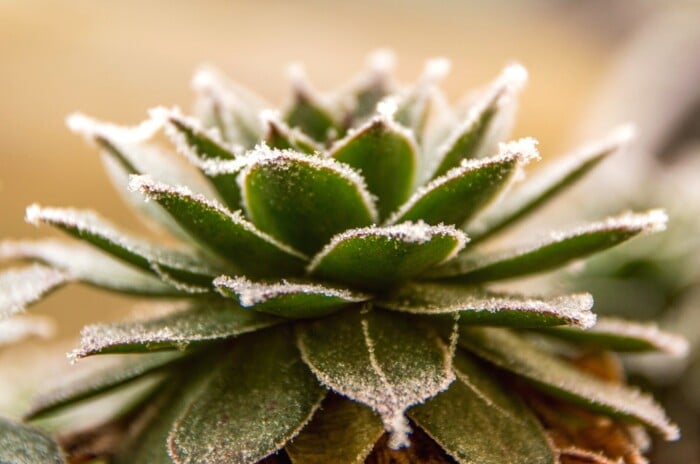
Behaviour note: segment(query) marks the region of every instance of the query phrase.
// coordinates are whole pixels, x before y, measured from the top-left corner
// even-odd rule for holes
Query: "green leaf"
[[[596,324],[587,330],[579,330],[571,328],[556,328],[541,330],[543,334],[581,345],[619,352],[641,352],[658,351],[674,356],[682,357],[686,355],[688,350],[688,343],[683,337],[660,330],[656,323],[642,323],[624,320],[613,317],[600,317]]]
[[[76,243],[68,243],[52,239],[0,242],[0,256],[4,259],[18,259],[39,261],[57,269],[63,276],[63,281],[59,283],[57,274],[49,280],[56,284],[45,289],[53,288],[63,283],[76,280],[94,286],[120,292],[144,295],[173,296],[182,295],[181,291],[151,275],[142,272],[85,245]],[[13,292],[21,291],[20,287]]]
[[[254,463],[280,449],[307,423],[325,395],[324,390],[301,360],[297,351],[294,347],[290,331],[285,328],[274,328],[263,337],[254,335],[240,339],[217,372],[192,404],[176,422],[169,438],[171,455],[177,464],[202,463],[217,464]]]
[[[413,283],[403,287],[376,302],[378,306],[393,310],[423,315],[459,314],[459,321],[464,324],[510,326],[522,328],[527,327],[542,327],[564,325],[569,325],[586,328],[594,324],[596,319],[594,314],[590,311],[593,305],[593,300],[590,294],[575,294],[545,298],[494,293],[479,288],[431,283]]]
[[[422,74],[414,86],[409,89],[400,97],[396,114],[396,120],[402,125],[412,130],[416,134],[416,138],[420,140],[430,113],[431,101],[432,96],[435,89],[439,83],[449,72],[450,64],[449,60],[442,58],[436,58],[428,61],[426,64]]]
[[[377,207],[380,219],[385,217],[399,206],[409,197],[414,180],[417,160],[417,147],[412,133],[394,122],[391,113],[383,112],[335,144],[330,151],[330,156],[341,162],[345,163],[362,173],[369,191],[377,198]]]
[[[500,126],[509,125],[503,120],[511,117],[507,113],[512,111],[513,101],[517,93],[527,79],[527,72],[522,66],[515,64],[506,68],[479,100],[475,102],[464,121],[457,126],[436,155],[438,164],[433,176],[435,178],[443,175],[460,164],[464,159],[479,158],[490,153],[495,148],[495,144],[504,135]]]
[[[391,433],[390,446],[396,448],[408,445],[409,426],[404,414],[406,409],[431,397],[444,390],[454,378],[451,368],[451,353],[437,335],[412,325],[402,318],[377,310],[367,311],[348,311],[298,326],[298,342],[303,358],[322,383],[340,394],[370,406],[380,415],[387,431]]]
[[[235,337],[280,323],[282,320],[254,312],[242,309],[233,302],[217,299],[197,299],[185,305],[172,305],[164,315],[160,307],[156,317],[113,323],[88,325],[82,329],[80,347],[70,354],[73,360],[97,354],[116,353],[146,352],[160,350],[183,350],[204,344]]]
[[[285,115],[285,121],[291,128],[298,128],[304,133],[319,142],[324,142],[329,139],[335,138],[340,130],[340,126],[332,111],[317,92],[311,88],[302,69],[296,66],[289,69],[293,87],[293,100]]]
[[[0,309],[0,347],[17,342],[30,337],[48,338],[54,335],[55,329],[54,321],[45,316],[29,315],[17,315],[2,320],[3,314]],[[3,292],[1,283],[0,285],[0,292]],[[3,276],[0,276],[1,281]]]
[[[135,238],[118,229],[94,212],[65,208],[46,208],[34,204],[27,208],[26,217],[27,222],[37,225],[44,223],[57,227],[72,236],[85,241],[118,259],[157,276],[165,275],[176,281],[207,287],[218,272],[193,254],[166,248]]]
[[[522,166],[538,156],[534,139],[522,139],[518,141],[503,145],[498,155],[491,158],[476,160],[463,160],[460,165],[452,169],[442,176],[419,188],[409,200],[389,218],[388,223],[422,220],[430,224],[438,224],[442,223],[460,225],[471,218],[500,192],[508,183]]]
[[[28,420],[35,420],[39,419],[76,404],[111,392],[142,377],[170,368],[183,358],[180,353],[158,353],[146,356],[136,356],[122,357],[114,362],[100,365],[97,369],[91,369],[87,372],[83,371],[63,379],[61,385],[54,387],[34,398],[24,418]]]
[[[548,439],[538,420],[523,402],[511,393],[504,391],[494,379],[494,374],[481,367],[465,353],[458,353],[454,361],[456,379],[446,391],[422,404],[411,408],[408,413],[412,420],[427,433],[450,455],[462,464],[537,464],[553,464],[557,461]]]
[[[376,221],[377,216],[373,200],[367,191],[362,177],[345,165],[334,160],[284,151],[260,148],[252,152],[250,164],[240,174],[239,181],[243,187],[245,209],[256,226],[278,239],[295,247],[305,253],[315,253],[335,234],[350,228],[369,225]]]
[[[429,277],[449,281],[474,283],[513,278],[550,270],[563,266],[574,260],[581,259],[619,244],[641,233],[652,233],[664,230],[667,219],[666,214],[660,210],[653,210],[640,214],[627,213],[598,223],[594,223],[566,233],[553,233],[551,239],[536,245],[476,258],[465,253],[446,265],[431,272]]]
[[[319,284],[299,282],[291,282],[285,281],[269,283],[259,282],[253,282],[243,277],[232,278],[227,276],[220,276],[213,282],[217,289],[223,296],[236,299],[242,307],[287,318],[306,318],[323,316],[359,302],[368,300],[370,296],[340,288],[335,288]]]
[[[0,417],[0,462],[10,464],[65,464],[65,458],[58,446],[46,433],[32,426],[14,422]]]
[[[418,275],[437,264],[449,259],[462,249],[467,240],[463,233],[451,226],[430,226],[420,222],[383,227],[374,226],[365,228],[348,230],[335,236],[313,259],[308,267],[310,273],[319,277],[364,288],[381,290],[399,282],[407,280]]]
[[[488,210],[466,229],[473,243],[486,239],[526,217],[547,203],[582,178],[602,161],[625,145],[631,136],[632,130],[628,125],[616,130],[605,139],[595,144],[589,145],[578,150],[538,172],[533,177],[512,193],[495,207]]]
[[[569,364],[541,350],[531,343],[507,330],[492,328],[481,328],[461,326],[459,344],[499,367],[503,368],[523,377],[545,391],[555,396],[598,412],[644,424],[670,440],[678,439],[679,433],[678,428],[668,420],[662,408],[649,396],[632,387],[606,382],[578,370]]]
[[[384,431],[382,423],[373,411],[365,406],[336,395],[329,395],[315,414],[309,424],[305,426],[298,436],[288,443],[285,449],[292,462],[296,464],[358,464],[363,463]]]
[[[24,311],[26,307],[38,301],[47,294],[71,280],[66,274],[56,269],[37,264],[28,267],[4,270],[0,275],[0,321],[4,318]],[[11,242],[2,242],[0,246],[0,258],[6,255],[5,250]]]
[[[282,150],[289,149],[303,153],[312,155],[322,151],[322,147],[298,129],[292,129],[279,119],[279,117],[275,112],[267,111],[261,115],[266,124],[266,128],[265,141],[270,148],[278,149]]]
[[[369,117],[375,110],[378,103],[394,89],[391,76],[394,66],[395,58],[392,52],[384,49],[373,51],[367,58],[367,69],[354,78],[345,90],[341,92],[338,98],[342,101],[351,101],[350,120],[355,123]]]
[[[231,212],[219,204],[209,200],[202,196],[193,194],[189,189],[182,187],[174,187],[156,182],[146,176],[133,176],[130,182],[130,189],[139,191],[149,199],[153,199],[165,208],[180,225],[192,235],[202,246],[234,264],[250,275],[281,275],[299,273],[303,268],[304,256],[257,229],[243,217],[240,211]]]

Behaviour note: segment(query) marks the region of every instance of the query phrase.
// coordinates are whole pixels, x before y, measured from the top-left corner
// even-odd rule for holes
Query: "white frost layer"
[[[0,273],[0,318],[23,311],[26,306],[38,300],[46,293],[70,280],[68,276],[59,270],[37,264],[27,267],[7,270]],[[0,246],[0,260],[18,258],[13,252],[11,242],[2,242]]]
[[[101,137],[123,143],[132,144],[144,142],[152,138],[161,127],[161,122],[151,119],[144,121],[140,125],[133,127],[122,126],[97,120],[81,113],[72,113],[66,119],[66,123],[69,129],[73,132],[81,135],[91,142],[97,137]]]
[[[364,301],[370,297],[366,295],[352,292],[349,290],[329,287],[318,284],[312,284],[288,282],[284,280],[278,283],[265,283],[253,282],[243,277],[232,277],[223,275],[216,278],[213,283],[219,292],[226,296],[228,290],[235,292],[238,297],[240,305],[244,307],[251,307],[283,296],[300,294],[325,296],[329,298],[338,298],[350,302]]]
[[[0,345],[15,343],[29,337],[50,338],[55,332],[55,325],[52,320],[46,317],[33,315],[21,315],[6,319],[0,320]]]
[[[585,225],[567,232],[553,232],[550,234],[552,241],[560,241],[577,236],[582,235],[609,230],[626,230],[632,232],[637,232],[647,234],[657,233],[665,230],[668,222],[668,217],[665,211],[661,209],[653,209],[643,213],[639,213],[627,212],[620,215],[606,218],[605,220]]]
[[[437,236],[449,236],[456,240],[455,246],[442,262],[449,260],[462,250],[469,240],[465,233],[451,225],[429,225],[422,221],[418,221],[380,227],[372,225],[368,227],[349,229],[333,236],[328,244],[314,257],[307,267],[307,272],[313,272],[323,259],[335,249],[340,243],[350,240],[371,237],[384,237],[399,242],[415,244],[425,244]]]
[[[688,343],[683,337],[660,330],[657,324],[653,323],[642,323],[624,320],[612,317],[606,317],[601,319],[589,331],[603,334],[607,334],[629,338],[645,340],[651,345],[656,347],[662,351],[673,356],[682,357],[688,353],[689,347]]]

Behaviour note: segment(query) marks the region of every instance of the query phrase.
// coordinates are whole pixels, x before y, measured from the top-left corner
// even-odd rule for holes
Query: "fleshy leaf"
[[[142,272],[85,245],[76,243],[68,243],[52,239],[0,242],[0,259],[19,259],[39,261],[55,268],[52,280],[57,283],[50,288],[59,285],[56,272],[60,272],[64,276],[61,283],[77,280],[95,286],[120,292],[151,295],[182,295],[181,291],[151,275]]]
[[[10,464],[63,464],[66,462],[63,454],[56,443],[44,432],[34,427],[24,424],[16,423],[4,418],[0,418],[0,462]]]
[[[241,309],[235,303],[218,299],[199,299],[186,305],[175,305],[152,318],[112,323],[89,325],[81,330],[80,347],[72,352],[70,356],[75,359],[97,354],[135,352],[146,352],[158,350],[182,350],[203,344],[234,337],[268,327],[281,322],[279,319],[258,313]]]
[[[501,126],[511,125],[506,121],[501,120],[513,117],[508,113],[512,111],[514,97],[527,80],[527,72],[522,66],[515,64],[507,67],[484,94],[474,103],[467,116],[454,130],[443,145],[439,148],[436,156],[438,164],[433,174],[433,178],[441,176],[460,164],[463,159],[480,158],[491,153],[505,132]]]
[[[323,142],[337,136],[341,128],[328,104],[323,99],[309,84],[304,71],[300,66],[294,65],[289,68],[289,75],[292,81],[293,89],[293,100],[285,115],[285,121],[291,128],[298,128],[316,141]]]
[[[460,322],[466,324],[524,327],[541,327],[567,325],[588,328],[595,323],[596,317],[591,311],[593,300],[590,294],[576,294],[545,298],[533,297],[494,293],[482,289],[457,285],[425,283],[412,283],[379,300],[376,304],[384,308],[422,315],[459,314]]]
[[[566,156],[537,173],[495,207],[488,210],[469,226],[467,231],[473,243],[483,240],[503,230],[532,213],[582,178],[602,161],[617,151],[629,141],[635,131],[629,126],[624,126],[617,129],[605,139],[595,144],[589,145]]]
[[[503,189],[523,165],[539,156],[536,147],[536,141],[529,138],[501,145],[498,156],[476,160],[465,159],[456,167],[417,190],[412,197],[388,219],[390,223],[409,221],[422,220],[430,224],[442,223],[460,225],[471,218]]]
[[[352,122],[360,121],[371,115],[379,102],[393,90],[392,74],[395,62],[395,56],[390,50],[380,49],[371,53],[368,57],[366,70],[352,80],[347,90],[341,92],[339,98],[343,101],[351,100],[350,117]]]
[[[283,281],[271,283],[253,282],[243,277],[232,278],[227,276],[220,276],[213,282],[217,289],[222,295],[231,298],[235,298],[242,307],[287,318],[302,318],[319,317],[339,310],[350,305],[367,300],[370,296],[344,289],[326,286],[319,284]]]
[[[19,315],[4,319],[0,316],[0,346],[14,343],[29,337],[49,338],[55,333],[55,325],[52,320],[44,316],[28,315]]]
[[[368,190],[377,197],[377,207],[380,218],[386,217],[408,198],[414,181],[417,159],[417,147],[411,132],[393,122],[393,112],[397,108],[389,103],[384,102],[379,105],[379,115],[335,144],[330,151],[330,156],[341,162],[345,163],[361,172],[367,184]]]
[[[543,351],[524,339],[505,329],[469,327],[462,325],[459,341],[461,345],[499,367],[511,371],[528,380],[538,387],[553,395],[595,411],[643,424],[663,435],[667,440],[676,440],[679,435],[678,428],[668,420],[662,408],[649,396],[632,387],[606,382],[578,370],[569,364]]]
[[[366,226],[376,222],[377,215],[373,200],[367,191],[363,178],[348,166],[331,159],[305,155],[290,151],[282,151],[259,147],[250,157],[250,163],[241,173],[239,177],[243,192],[243,201],[248,215],[258,228],[308,254],[318,251],[333,235],[349,228]]]
[[[263,112],[261,116],[266,124],[266,132],[264,140],[269,147],[282,150],[289,149],[308,154],[315,154],[322,151],[322,148],[314,141],[298,129],[292,129],[280,120],[277,113],[269,110]]]
[[[385,289],[389,286],[416,276],[435,265],[451,258],[462,249],[467,241],[466,236],[460,231],[451,226],[430,226],[421,222],[382,227],[373,226],[359,229],[351,229],[335,236],[313,259],[308,267],[309,272],[322,278],[370,289]]]
[[[542,333],[574,343],[618,352],[641,352],[658,351],[674,356],[686,356],[688,349],[688,343],[683,337],[663,331],[654,323],[643,323],[625,320],[612,317],[601,317],[594,326],[585,331],[571,328],[560,328],[543,330]]]
[[[65,208],[47,208],[34,204],[27,208],[26,221],[36,225],[44,223],[54,226],[75,237],[85,241],[118,259],[158,276],[165,274],[173,280],[207,287],[218,272],[192,254],[158,246],[133,237],[115,227],[94,212]]]
[[[25,307],[38,301],[46,294],[70,281],[69,277],[59,270],[36,264],[28,267],[6,270],[0,273],[0,320],[8,316],[24,311]],[[2,242],[0,246],[0,258],[5,256],[4,250],[12,242]]]
[[[464,353],[457,353],[454,362],[456,379],[445,392],[409,410],[408,415],[449,454],[461,464],[536,464],[554,464],[556,460],[545,433],[537,419],[524,403],[516,396],[503,390],[491,374]]]
[[[231,212],[221,205],[202,196],[194,194],[186,187],[175,187],[157,182],[146,176],[132,176],[130,183],[130,189],[139,191],[149,199],[155,200],[167,210],[178,222],[185,229],[205,248],[210,250],[252,275],[271,275],[298,273],[303,269],[304,256],[272,238],[259,230],[244,218],[240,211]]]
[[[181,353],[158,353],[146,356],[139,356],[123,357],[119,360],[98,369],[92,369],[62,380],[62,384],[54,387],[33,399],[29,409],[25,414],[25,419],[34,420],[42,418],[75,404],[113,391],[135,380],[170,367],[182,358]]]
[[[552,238],[540,244],[482,257],[474,257],[468,254],[462,255],[446,265],[436,269],[430,273],[430,278],[443,279],[447,281],[466,282],[481,282],[511,278],[551,270],[565,265],[574,260],[581,259],[619,244],[641,233],[652,233],[664,230],[667,219],[666,214],[659,209],[639,214],[627,213],[565,233],[558,232],[552,234]]]
[[[298,342],[303,358],[322,383],[340,394],[370,406],[380,415],[387,431],[391,434],[390,447],[398,448],[409,445],[408,435],[410,428],[404,414],[406,409],[431,397],[447,388],[454,378],[451,367],[451,353],[437,335],[412,325],[400,317],[391,317],[378,309],[370,311],[349,311],[312,322],[299,327]]]
[[[179,464],[194,463],[225,464],[254,463],[283,447],[309,420],[326,393],[302,361],[294,347],[290,331],[286,328],[274,328],[264,336],[252,336],[241,338],[212,379],[201,391],[198,397],[176,422],[169,438],[169,448],[174,461]]]
[[[329,395],[315,414],[310,422],[285,448],[293,464],[362,464],[384,431],[382,424],[376,414],[369,408],[359,403],[351,401],[336,395]]]

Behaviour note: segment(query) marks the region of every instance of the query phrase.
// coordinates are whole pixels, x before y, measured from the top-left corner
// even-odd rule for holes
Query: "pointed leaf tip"
[[[0,273],[0,319],[23,311],[29,305],[39,300],[46,294],[71,280],[64,272],[50,267],[35,264],[28,267],[6,270]],[[0,245],[0,257],[5,254],[3,249],[9,248],[10,243],[5,242]]]

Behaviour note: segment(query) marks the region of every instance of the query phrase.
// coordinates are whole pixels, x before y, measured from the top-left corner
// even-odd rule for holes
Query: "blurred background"
[[[529,68],[530,81],[522,99],[514,136],[535,136],[546,162],[590,137],[601,136],[618,123],[632,121],[639,124],[642,136],[632,150],[604,167],[603,186],[614,195],[592,201],[585,191],[601,190],[602,183],[585,185],[574,194],[584,209],[597,216],[628,207],[665,205],[663,199],[683,198],[700,212],[698,180],[700,147],[700,6],[697,1],[586,1],[547,0],[511,1],[359,0],[339,2],[317,0],[291,1],[80,1],[0,0],[0,238],[15,238],[51,234],[47,228],[38,231],[23,222],[24,208],[34,201],[47,206],[72,206],[98,209],[116,222],[138,231],[141,226],[111,188],[95,150],[65,128],[64,117],[75,110],[118,123],[134,124],[145,118],[148,107],[177,105],[189,111],[192,100],[189,82],[195,66],[210,62],[275,104],[283,103],[288,87],[284,71],[290,62],[303,62],[314,85],[322,90],[336,87],[361,68],[368,53],[380,47],[393,49],[398,57],[397,74],[401,82],[415,79],[427,58],[444,55],[452,60],[452,70],[443,87],[453,101],[493,78],[505,64],[517,60]],[[32,311],[53,316],[58,322],[58,333],[69,348],[84,323],[117,319],[128,311],[132,302],[86,288],[72,287],[61,291]],[[697,421],[682,444],[659,462],[699,462]],[[15,348],[0,351],[0,383],[12,377]],[[694,214],[674,236],[699,236],[700,227]],[[688,268],[698,270],[698,245],[689,244],[695,254],[682,253]],[[658,318],[671,304],[669,297],[648,311],[647,318]],[[691,337],[700,338],[698,317],[683,327]],[[32,342],[22,350],[41,350],[42,342]],[[661,188],[654,173],[666,178],[667,186]],[[684,286],[697,289],[696,280]],[[603,266],[602,275],[613,272]]]

